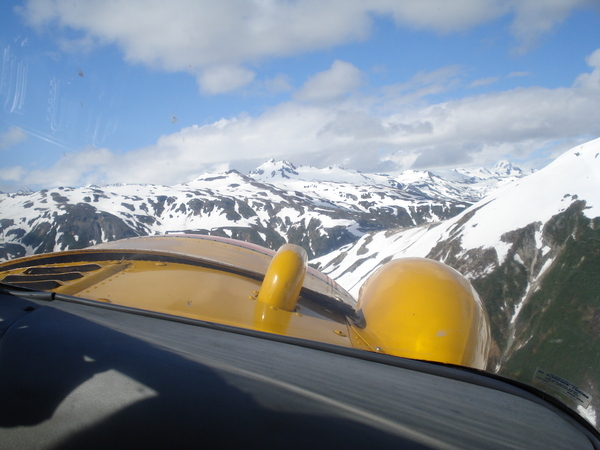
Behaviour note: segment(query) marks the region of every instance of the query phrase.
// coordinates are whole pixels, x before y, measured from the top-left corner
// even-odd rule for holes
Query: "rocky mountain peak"
[[[503,160],[498,162],[492,167],[491,172],[500,176],[522,176],[526,173],[522,169],[513,163]]]
[[[290,161],[270,159],[249,173],[249,176],[257,180],[268,182],[278,179],[290,179],[298,176],[297,168]]]

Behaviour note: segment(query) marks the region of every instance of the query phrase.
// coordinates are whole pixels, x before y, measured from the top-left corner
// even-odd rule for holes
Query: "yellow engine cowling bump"
[[[365,283],[361,289],[357,306],[359,313],[364,319],[364,326],[354,328],[371,348],[397,356],[448,363],[484,369],[488,358],[490,343],[490,333],[487,315],[476,293],[467,280],[455,270],[439,262],[421,258],[407,258],[391,261],[376,271]]]
[[[307,263],[308,259],[306,251],[302,247],[291,244],[284,244],[277,252],[273,258],[269,266],[258,295],[258,301],[275,308],[281,309],[286,311],[293,312],[303,284],[307,269]]]

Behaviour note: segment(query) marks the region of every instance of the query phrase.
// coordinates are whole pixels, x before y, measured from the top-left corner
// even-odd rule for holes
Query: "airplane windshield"
[[[358,299],[361,285],[381,265],[400,257],[424,257],[441,261],[462,273],[479,294],[491,323],[491,349],[486,371],[543,390],[600,431],[600,120],[600,10],[595,2],[557,1],[554,6],[498,1],[431,6],[431,2],[245,1],[196,2],[9,0],[0,3],[0,262],[41,253],[84,248],[119,239],[171,234],[200,234],[241,240],[274,250],[289,242],[305,248],[311,267],[331,278],[327,290],[338,285]]]

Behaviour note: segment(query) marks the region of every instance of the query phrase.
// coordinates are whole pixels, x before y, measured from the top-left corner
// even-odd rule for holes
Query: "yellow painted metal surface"
[[[214,261],[227,265],[240,268],[258,273],[265,274],[276,252],[272,250],[253,244],[229,239],[202,235],[167,235],[165,236],[157,236],[134,238],[104,243],[81,251],[97,251],[109,250],[166,252],[170,254],[196,257],[209,261]],[[305,288],[336,299],[353,306],[357,301],[334,281],[309,266],[303,284]]]
[[[286,311],[293,312],[297,301],[306,275],[308,258],[306,251],[301,247],[291,244],[284,244],[277,252],[270,264],[260,288],[257,300],[273,308],[282,309]]]
[[[78,280],[63,284],[63,285],[55,289],[54,292],[70,295],[76,294],[95,285],[102,282],[106,279],[126,269],[128,265],[121,262],[115,262],[102,265],[100,269],[90,274],[85,274]],[[67,265],[63,265],[65,268]]]
[[[358,303],[331,279],[307,267],[307,256],[305,250],[293,245],[284,245],[278,253],[251,244],[219,238],[191,236],[163,236],[132,239],[104,244],[88,249],[29,257],[0,264],[0,279],[18,279],[20,285],[35,285],[44,275],[30,275],[48,272],[48,278],[58,284],[50,290],[103,302],[349,347],[380,352],[403,357],[443,362],[479,368],[485,368],[490,341],[487,317],[475,291],[459,273],[438,262],[416,258],[392,261],[378,270],[363,286]],[[62,278],[52,276],[59,272]]]
[[[403,357],[449,363],[483,369],[487,362],[490,338],[487,316],[476,293],[466,279],[453,269],[436,261],[419,258],[407,258],[389,262],[373,274],[362,287],[357,305],[359,314],[363,319],[363,324],[353,327],[356,332],[372,350]]]
[[[138,250],[143,251],[166,252],[170,254],[197,257],[207,261],[214,261],[249,270],[265,273],[270,263],[275,251],[249,243],[222,238],[211,237],[200,235],[167,235],[163,236],[140,237],[104,243],[88,248],[92,250]]]
[[[353,346],[346,332],[345,316],[331,313],[323,314],[319,308],[311,308],[312,302],[298,293],[302,287],[302,277],[297,277],[292,284],[299,304],[292,306],[290,311],[257,300],[263,277],[275,252],[265,249],[258,251],[244,243],[236,244],[229,241],[179,237],[171,237],[138,239],[113,243],[90,249],[59,253],[80,262],[40,264],[48,255],[40,255],[23,259],[27,266],[2,272],[2,267],[15,262],[0,263],[0,281],[7,276],[24,274],[30,266],[50,269],[74,267],[92,262],[98,265],[98,270],[80,274],[81,278],[71,281],[62,281],[53,291],[108,303],[217,323],[302,338],[348,347]],[[289,262],[300,257],[295,263],[306,270],[306,256],[296,249],[291,255],[282,251],[283,258],[273,267],[280,267],[285,274]],[[128,251],[138,245],[135,259],[97,260],[109,251]],[[182,252],[185,243],[197,243],[196,252],[207,250],[208,258],[191,258]],[[312,276],[312,285],[323,293],[333,290],[332,280]],[[228,267],[235,269],[241,266],[255,277],[229,271]],[[159,246],[168,251],[149,251],[154,242],[160,242]],[[165,260],[178,255],[186,256],[181,263]],[[203,261],[217,264],[221,269],[204,266]]]
[[[79,296],[131,307],[154,311],[233,326],[264,331],[347,346],[351,346],[350,340],[335,334],[338,324],[316,313],[304,314],[269,308],[270,315],[263,321],[263,326],[256,327],[255,316],[264,304],[256,299],[261,283],[243,276],[222,271],[172,263],[156,263],[148,261],[131,261],[127,269],[78,294]]]

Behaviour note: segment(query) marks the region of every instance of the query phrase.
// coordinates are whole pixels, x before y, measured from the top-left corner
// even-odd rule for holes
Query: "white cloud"
[[[26,173],[25,169],[20,166],[13,167],[0,168],[0,180],[5,181],[13,181],[18,182],[23,178]]]
[[[307,80],[300,90],[296,92],[295,97],[297,100],[308,101],[323,101],[343,98],[345,95],[354,91],[361,85],[362,79],[362,75],[361,71],[351,64],[337,59],[328,70],[318,73]]]
[[[12,126],[5,132],[0,134],[0,150],[6,150],[26,140],[28,135],[19,127]]]
[[[274,77],[266,79],[263,84],[266,92],[271,93],[288,92],[292,90],[292,87],[290,83],[290,77],[284,74],[279,74]]]
[[[576,86],[584,91],[590,91],[591,95],[593,95],[600,90],[600,49],[598,49],[587,57],[586,60],[587,64],[594,69],[591,73],[585,73],[578,76],[575,82],[575,86]]]
[[[392,113],[398,110],[402,110],[409,106],[414,108],[416,104],[423,105],[425,97],[447,91],[457,86],[460,82],[459,77],[462,71],[461,67],[457,65],[446,66],[429,72],[421,71],[414,75],[411,79],[406,82],[384,87],[382,90],[383,96],[383,102],[377,106],[382,114],[386,111]]]
[[[81,153],[66,155],[52,168],[19,177],[26,185],[77,185],[91,183],[137,182],[171,184],[185,182],[203,172],[225,167],[250,169],[249,164],[258,164],[271,157],[288,159],[299,164],[310,164],[321,167],[342,161],[349,167],[369,172],[397,168],[446,166],[490,163],[508,157],[525,158],[543,148],[549,156],[557,145],[579,144],[583,137],[600,137],[600,48],[586,59],[592,70],[578,76],[570,87],[551,89],[539,87],[522,88],[480,95],[434,104],[427,104],[427,94],[451,88],[459,68],[444,68],[428,73],[418,73],[408,82],[386,88],[369,97],[357,93],[341,102],[319,102],[293,101],[281,103],[256,116],[246,115],[231,119],[223,119],[208,125],[186,127],[175,133],[161,136],[154,145],[119,155],[106,149],[87,149]],[[339,89],[336,95],[342,95],[360,80],[356,68],[340,61],[330,69],[312,77],[300,91],[319,100],[320,86],[327,86],[333,80],[339,80],[344,89]]]
[[[31,186],[43,186],[47,187],[64,186],[76,186],[88,184],[103,184],[115,181],[109,181],[106,177],[106,172],[110,170],[117,170],[123,162],[122,158],[107,149],[88,148],[78,153],[66,153],[55,163],[53,167],[42,170],[33,170],[21,179],[25,184]]]
[[[54,24],[80,31],[85,36],[77,38],[77,42],[105,44],[115,44],[121,48],[127,61],[144,64],[169,71],[183,71],[195,74],[205,92],[220,92],[228,86],[232,89],[239,87],[240,83],[252,81],[248,69],[241,67],[246,63],[253,63],[269,57],[281,57],[324,48],[367,37],[371,21],[366,9],[355,1],[337,1],[322,2],[314,0],[294,2],[233,0],[213,2],[200,2],[193,0],[174,0],[167,2],[154,2],[150,5],[145,0],[132,0],[125,2],[109,2],[101,0],[92,0],[78,3],[75,8],[70,0],[29,0],[21,12],[33,26],[40,27]],[[220,85],[215,79],[215,72],[227,67],[229,81]]]
[[[520,42],[519,51],[525,51],[534,45],[539,36],[550,31],[575,8],[594,7],[596,0],[419,0],[301,0],[292,2],[283,0],[224,0],[209,2],[190,0],[175,0],[149,3],[144,0],[113,1],[91,0],[74,4],[71,0],[30,0],[19,10],[32,26],[43,27],[53,24],[80,32],[77,37],[60,37],[63,48],[88,50],[94,45],[115,44],[123,51],[125,60],[169,71],[182,71],[194,74],[205,93],[219,93],[237,88],[253,80],[253,73],[246,65],[259,63],[267,58],[291,56],[368,38],[374,15],[391,16],[398,25],[440,32],[453,32],[480,25],[509,14],[514,15],[511,30]],[[217,75],[222,71],[226,74],[221,83]]]
[[[598,49],[595,51],[590,55],[586,58],[586,63],[591,67],[598,69],[600,68],[600,49]]]
[[[499,0],[454,0],[450,2],[446,0],[426,0],[406,1],[384,0],[377,2],[372,2],[374,9],[381,13],[391,13],[395,21],[401,25],[406,25],[416,28],[427,29],[440,32],[447,32],[463,30],[489,21],[509,12],[511,7],[510,2]]]
[[[205,69],[198,78],[199,84],[203,92],[210,94],[218,94],[231,91],[245,85],[254,79],[255,74],[251,71],[240,67],[232,66],[218,66]]]
[[[511,2],[515,17],[511,27],[513,35],[517,38],[520,43],[516,50],[519,53],[525,53],[535,46],[542,35],[551,31],[561,22],[565,20],[570,14],[574,10],[579,8],[592,7],[598,8],[597,0],[512,0]]]
[[[492,84],[497,83],[495,82],[499,81],[500,77],[494,76],[496,77],[490,77],[474,80],[470,85],[470,87],[486,86]]]

